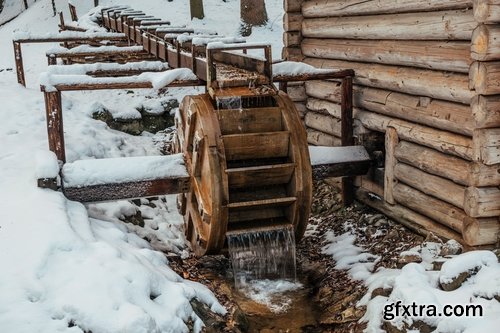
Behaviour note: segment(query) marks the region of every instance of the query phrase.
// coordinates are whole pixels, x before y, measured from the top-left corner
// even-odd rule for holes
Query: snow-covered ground
[[[18,17],[0,28],[0,124],[0,306],[0,333],[19,332],[188,332],[188,321],[198,330],[202,323],[193,311],[189,299],[197,298],[219,313],[226,312],[208,289],[200,284],[182,279],[170,269],[164,252],[187,256],[188,252],[182,229],[182,219],[175,208],[175,196],[161,198],[139,208],[127,201],[86,205],[69,201],[60,193],[36,188],[37,156],[46,156],[47,144],[44,101],[39,88],[39,75],[46,70],[45,51],[58,44],[22,45],[28,88],[17,85],[11,40],[15,32],[23,31],[40,34],[57,31],[58,18],[52,16],[51,0],[39,0]],[[115,109],[127,110],[158,95],[155,91],[142,90],[131,93],[119,91],[72,92],[64,94],[63,102],[66,145],[68,162],[85,159],[156,155],[161,154],[154,135],[146,133],[140,136],[131,136],[108,128],[105,124],[90,117],[95,101]],[[227,36],[237,36],[239,28],[239,0],[205,0],[206,19],[192,22],[193,27],[213,29]],[[188,1],[100,0],[102,5],[124,3],[178,25],[189,24]],[[272,42],[276,58],[280,58],[282,5],[281,0],[268,1],[269,25],[256,29],[249,40]],[[145,220],[145,228],[121,222],[122,217],[136,214],[139,209]],[[180,100],[185,94],[197,93],[197,89],[172,89],[168,94]],[[74,1],[80,15],[90,8],[94,1]],[[56,0],[57,9],[63,9],[68,20],[67,1]],[[2,16],[16,11],[8,7]]]

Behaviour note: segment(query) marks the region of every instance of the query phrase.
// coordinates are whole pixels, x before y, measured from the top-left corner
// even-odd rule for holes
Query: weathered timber
[[[433,98],[462,103],[468,105],[474,94],[469,88],[467,75],[456,73],[450,73],[439,71],[385,65],[335,60],[312,58],[307,58],[303,61],[318,68],[343,69],[353,69],[356,74],[354,78],[354,83],[359,85],[390,90],[398,92],[420,96],[425,96]]]
[[[475,186],[479,187],[490,186],[497,186],[500,182],[500,164],[489,166],[479,163],[466,161],[460,158],[439,152],[436,150],[405,141],[401,141],[396,148],[395,153],[396,158],[400,161],[420,169],[428,173],[449,179],[456,183],[466,186]]]
[[[180,178],[169,178],[135,182],[130,182],[110,184],[96,185],[81,187],[63,187],[63,193],[68,199],[80,202],[98,202],[109,201],[147,197],[170,194],[175,194],[188,192],[189,188],[189,177],[182,177]]]
[[[428,127],[415,124],[405,121],[392,118],[371,112],[361,111],[357,112],[357,117],[361,122],[363,126],[369,129],[381,132],[384,132],[389,125],[397,129],[398,134],[401,139],[420,144],[437,150],[449,154],[461,157],[467,160],[473,160],[474,156],[473,145],[471,138],[452,133],[445,131],[438,130]]]
[[[289,97],[295,102],[304,102],[307,100],[307,96],[304,85],[299,85],[301,86],[288,86],[286,91]]]
[[[44,92],[46,111],[46,117],[48,137],[49,149],[54,152],[58,160],[66,163],[65,146],[64,140],[63,121],[61,95],[61,91]]]
[[[394,170],[395,178],[404,183],[428,195],[430,195],[455,206],[463,209],[465,193],[466,188],[451,181],[425,172],[421,170],[403,163],[397,163]]]
[[[471,54],[471,58],[475,60],[482,61],[500,60],[500,27],[496,25],[479,25],[474,31],[472,37],[470,48]]]
[[[488,24],[500,22],[500,0],[473,0],[473,10],[475,19],[479,22],[484,23],[488,23]]]
[[[348,76],[342,79],[341,92],[341,146],[354,146],[353,119],[353,80],[351,76]],[[350,205],[354,200],[354,177],[344,177],[342,180],[342,194],[344,206]]]
[[[398,135],[396,129],[392,127],[388,127],[385,134],[385,161],[384,168],[385,166],[384,179],[384,199],[387,203],[391,204],[395,204],[394,196],[393,194],[395,183],[395,176],[394,172],[397,161],[395,157],[395,149],[398,144],[399,140]]]
[[[321,38],[375,39],[421,40],[470,40],[477,23],[473,16],[472,10],[465,11],[444,11],[417,13],[363,16],[341,17],[315,18],[304,19],[302,23],[302,33],[304,37]]]
[[[485,96],[477,95],[472,99],[471,103],[471,107],[475,122],[475,128],[491,128],[500,127],[500,95]]]
[[[303,55],[300,47],[283,47],[281,57],[289,61],[301,61],[304,59],[304,55]]]
[[[325,133],[311,129],[307,129],[307,140],[309,144],[320,146],[339,146],[341,145],[341,141],[340,137],[332,136],[334,135],[329,135]]]
[[[356,192],[357,199],[365,204],[374,208],[419,234],[426,235],[430,232],[434,233],[436,235],[449,239],[454,239],[458,241],[462,241],[461,235],[455,231],[435,221],[401,205],[397,204],[393,205],[388,204],[381,198],[370,194],[370,192],[360,187]]]
[[[295,31],[301,31],[301,29],[303,18],[302,14],[300,13],[301,12],[297,13],[288,12],[284,14],[283,21],[284,32]]]
[[[17,79],[19,84],[26,86],[26,83],[24,71],[23,60],[21,46],[20,42],[13,41],[14,53],[16,69]]]
[[[464,73],[468,73],[470,64],[472,63],[471,54],[471,47],[469,42],[455,41],[421,41],[387,40],[326,39],[312,38],[304,38],[301,43],[302,53],[308,57],[353,61],[377,63],[391,65],[409,66],[430,69]]]
[[[284,32],[283,35],[283,42],[285,47],[295,47],[300,46],[302,40],[302,36],[300,32],[301,31],[291,31],[289,32]]]
[[[498,218],[479,219],[468,217],[465,221],[463,233],[462,234],[464,239],[468,245],[473,246],[488,245],[495,244],[498,240],[500,228],[500,224]]]
[[[302,5],[304,2],[304,0],[287,0],[283,1],[283,7],[285,12],[301,12]]]
[[[475,90],[477,94],[484,95],[491,95],[500,94],[500,62],[475,62],[470,66],[469,79],[469,87],[471,90]]]
[[[434,220],[460,233],[462,233],[466,215],[464,211],[454,206],[425,194],[409,186],[400,183],[396,185],[395,184],[394,193],[395,198],[398,203]]]
[[[153,88],[152,84],[149,80],[140,81],[132,77],[127,81],[122,77],[114,81],[111,78],[101,81],[96,80],[90,83],[64,83],[54,84],[53,87],[58,91],[66,91],[89,90],[125,89],[130,89]],[[206,85],[206,82],[198,80],[184,80],[182,81],[174,81],[168,84],[168,87],[178,87],[201,86]],[[42,91],[46,90],[45,86],[41,86]]]
[[[310,128],[341,138],[341,119],[332,117],[314,112],[307,112],[304,119],[305,125]]]
[[[474,217],[487,217],[500,216],[500,191],[499,187],[488,187],[482,188],[472,187],[468,187],[465,193],[464,209],[469,216]]]
[[[393,117],[398,118],[440,129],[471,136],[475,126],[470,107],[466,105],[428,98],[399,93],[386,90],[377,89],[356,85],[353,90],[354,98],[354,106]],[[338,82],[322,81],[310,81],[305,84],[307,94],[318,99],[336,102],[339,100],[340,89]],[[332,109],[326,105],[324,107],[328,110]],[[318,101],[311,101],[311,103],[321,103]],[[313,99],[309,98],[308,102]]]
[[[363,1],[355,0],[338,1],[324,0],[319,0],[315,1],[308,1],[304,2],[302,10],[303,15],[308,18],[319,17],[348,16],[369,15],[378,14],[401,13],[429,11],[436,11],[458,9],[466,9],[472,7],[472,0],[388,0]]]
[[[500,163],[500,128],[494,128],[490,129],[478,129],[474,131],[473,140],[474,151],[475,157],[474,155],[475,161],[481,162],[487,165],[492,165]]]
[[[346,162],[324,165],[313,166],[313,179],[323,179],[333,177],[348,177],[364,175],[367,173],[372,163],[368,158],[367,160],[351,162]]]

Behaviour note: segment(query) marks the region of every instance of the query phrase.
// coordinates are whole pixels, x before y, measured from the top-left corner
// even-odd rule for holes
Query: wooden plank
[[[230,209],[238,210],[243,209],[241,210],[253,208],[252,209],[260,208],[275,207],[288,206],[295,202],[298,199],[295,197],[285,197],[279,198],[268,199],[249,201],[229,203],[227,206]]]
[[[497,186],[500,182],[500,164],[489,166],[478,163],[466,161],[460,158],[445,154],[432,149],[405,141],[401,141],[398,145],[395,152],[396,158],[400,161],[429,173],[452,180],[454,182],[466,186],[475,186],[479,187],[490,186]]]
[[[313,179],[317,180],[322,179],[333,177],[350,177],[357,176],[366,175],[372,164],[372,160],[361,160],[363,161],[347,162],[337,163],[333,164],[317,165],[313,166]]]
[[[48,137],[49,149],[56,154],[57,159],[65,163],[66,161],[64,137],[62,108],[61,95],[60,91],[52,91],[50,92],[44,92],[46,111],[46,117]]]
[[[472,0],[381,0],[370,1],[348,0],[342,1],[320,0],[315,1],[307,1],[303,4],[302,13],[306,18],[320,17],[351,16],[397,13],[420,12],[435,11],[457,9],[466,9],[472,7]]]
[[[385,134],[385,158],[384,189],[384,199],[387,203],[391,204],[395,204],[393,193],[394,188],[395,184],[395,168],[397,161],[395,154],[395,149],[398,144],[399,140],[398,135],[396,129],[392,127],[388,127]]]
[[[461,235],[455,231],[447,227],[442,225],[431,219],[399,204],[392,205],[388,204],[380,197],[373,195],[368,191],[361,188],[356,191],[357,199],[367,205],[374,208],[403,225],[416,232],[425,236],[431,232],[434,234],[447,239],[454,239],[460,242],[463,242]]]
[[[278,157],[284,157],[288,155],[289,141],[289,137],[290,135],[288,131],[281,131],[279,132],[268,132],[244,134],[239,134],[223,135],[222,138],[224,143],[226,158],[229,161],[233,160],[256,159],[260,159]]]
[[[472,63],[470,42],[454,41],[422,41],[390,40],[366,40],[344,39],[304,38],[301,44],[303,56],[318,58],[377,63],[391,65],[396,65],[429,69],[464,73],[468,73],[470,64]]]
[[[295,163],[287,163],[285,164],[279,164],[259,166],[245,167],[226,169],[226,172],[228,176],[229,184],[230,188],[243,188],[257,186],[263,186],[281,184],[285,184],[290,181],[292,174],[295,169]]]
[[[307,131],[307,142],[310,144],[320,146],[340,146],[341,142],[340,137],[332,136],[334,135],[329,135],[320,131],[313,130],[308,128]]]
[[[456,73],[451,73],[422,69],[366,63],[352,62],[337,60],[310,58],[305,58],[304,62],[319,68],[353,69],[356,74],[354,78],[354,83],[359,85],[389,90],[412,95],[423,96],[455,102],[459,102],[468,105],[475,93],[469,89],[469,79],[467,75]]]
[[[422,171],[418,169],[403,163],[397,163],[394,169],[394,175],[396,179],[428,195],[430,195],[441,200],[463,209],[464,205],[465,192],[466,188],[451,181]]]
[[[341,92],[341,146],[354,146],[353,120],[353,80],[351,76],[348,76],[342,79]],[[344,207],[352,204],[354,200],[354,177],[344,177],[342,180],[342,200]]]
[[[305,116],[304,121],[306,126],[315,130],[335,136],[340,138],[342,129],[341,128],[341,121],[340,119],[314,112],[308,112]]]
[[[464,211],[454,206],[425,194],[409,186],[400,183],[395,185],[394,190],[394,197],[398,203],[413,210],[438,222],[460,233],[462,233],[464,226],[464,222],[466,215]]]
[[[474,160],[475,156],[472,139],[464,136],[443,131],[397,119],[370,112],[360,110],[357,114],[358,119],[364,127],[375,131],[384,132],[388,126],[395,127],[401,139],[423,145],[451,155],[457,156],[470,161]]]
[[[13,41],[14,55],[15,63],[16,67],[16,71],[18,83],[24,86],[26,86],[26,82],[25,78],[22,53],[21,45],[19,42]]]
[[[95,185],[83,187],[64,187],[63,192],[68,199],[80,202],[95,202],[112,201],[126,199],[130,199],[170,194],[185,193],[189,191],[189,177],[181,177],[179,178],[173,178],[159,179],[147,181],[135,182],[129,182],[114,184]]]
[[[472,113],[471,108],[467,105],[440,100],[400,93],[388,90],[378,89],[354,85],[354,100],[353,102],[355,107],[428,126],[464,135],[471,136],[475,127],[474,115]],[[340,88],[337,82],[321,81],[310,81],[305,84],[307,94],[312,97],[337,103],[340,99]],[[323,107],[331,114],[336,111],[334,106],[329,104],[320,106],[326,102],[316,100],[309,98],[308,103],[318,104],[318,107]],[[356,117],[356,108],[353,115]]]
[[[470,40],[474,29],[478,26],[473,16],[472,10],[465,11],[440,11],[424,13],[391,14],[387,15],[358,16],[344,17],[312,18],[304,19],[302,23],[302,33],[304,37],[321,38],[373,39],[424,40]]]
[[[217,112],[219,120],[221,131],[223,135],[229,134],[248,133],[271,132],[283,130],[282,118],[281,113],[281,109],[273,107],[267,108],[257,108],[236,110],[230,109],[222,109]]]
[[[237,67],[237,68],[259,73],[264,74],[266,65],[266,61],[254,58],[248,55],[242,54],[244,53],[238,54],[221,51],[212,52],[213,61],[219,62],[228,65]],[[242,48],[245,46],[242,44]]]

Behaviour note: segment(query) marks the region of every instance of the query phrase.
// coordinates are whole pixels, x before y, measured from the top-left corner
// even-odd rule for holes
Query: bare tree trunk
[[[249,36],[252,31],[252,26],[260,26],[266,24],[268,20],[266,8],[265,4],[265,0],[240,0],[240,14],[242,23],[241,32],[242,36]]]
[[[203,4],[203,0],[190,0],[190,7],[191,19],[195,18],[202,19],[204,18],[204,11]]]

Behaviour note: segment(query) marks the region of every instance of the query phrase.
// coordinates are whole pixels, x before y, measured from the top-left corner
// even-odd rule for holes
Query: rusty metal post
[[[352,80],[352,76],[348,76],[342,79],[341,113],[341,146],[350,146],[354,145],[353,124],[353,101]],[[342,187],[343,205],[346,206],[350,205],[354,200],[354,177],[344,177],[342,180]]]
[[[64,163],[66,162],[64,138],[61,93],[60,91],[51,91],[49,92],[45,91],[44,93],[46,109],[46,116],[48,137],[49,149],[54,152],[58,160],[62,161]]]
[[[26,86],[24,70],[22,54],[21,46],[21,42],[13,41],[14,52],[15,58],[16,72],[19,85],[20,84],[24,86]]]

